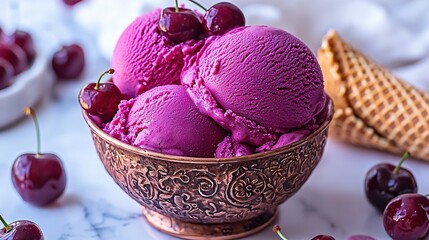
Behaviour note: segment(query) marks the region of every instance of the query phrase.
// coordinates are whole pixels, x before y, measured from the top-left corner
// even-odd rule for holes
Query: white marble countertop
[[[65,20],[51,25],[69,23],[69,29],[63,41],[80,41],[87,52],[87,67],[81,79],[73,82],[58,82],[36,107],[41,130],[42,152],[52,152],[61,157],[64,162],[68,179],[65,194],[53,205],[45,207],[35,207],[23,201],[13,187],[11,179],[11,166],[16,157],[25,152],[34,152],[36,148],[34,125],[30,119],[23,119],[12,126],[0,130],[0,214],[8,221],[27,219],[34,221],[41,227],[47,240],[57,239],[61,240],[132,239],[176,239],[152,228],[145,220],[141,213],[141,206],[125,194],[108,175],[97,155],[88,128],[83,119],[77,97],[80,88],[86,83],[95,81],[100,72],[108,68],[109,63],[98,50],[95,42],[77,32],[70,33],[78,28]],[[310,239],[317,234],[329,234],[340,240],[352,234],[366,234],[378,239],[389,239],[383,228],[381,215],[369,204],[364,195],[363,181],[367,170],[374,165],[381,162],[397,163],[400,157],[386,153],[356,147],[344,144],[333,139],[329,139],[322,160],[309,179],[297,194],[281,205],[279,215],[274,223],[280,225],[284,234],[291,240],[298,239]],[[429,182],[427,178],[429,163],[411,159],[403,165],[412,171],[417,179],[419,190],[423,193],[429,193]],[[245,239],[279,239],[272,231],[270,226],[262,231]]]

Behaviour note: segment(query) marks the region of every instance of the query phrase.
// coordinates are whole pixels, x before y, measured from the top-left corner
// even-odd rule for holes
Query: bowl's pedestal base
[[[148,222],[156,228],[161,231],[179,238],[197,240],[210,239],[217,240],[238,239],[255,233],[261,230],[271,223],[276,217],[278,212],[276,207],[273,209],[264,213],[259,216],[252,219],[239,222],[215,224],[204,224],[184,222],[158,213],[145,208],[143,208],[143,213]]]

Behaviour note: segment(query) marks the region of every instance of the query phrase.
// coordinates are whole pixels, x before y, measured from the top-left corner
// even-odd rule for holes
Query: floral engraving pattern
[[[201,223],[217,223],[234,222],[254,218],[281,204],[298,191],[308,178],[320,160],[323,153],[327,138],[327,128],[306,142],[293,149],[286,149],[278,154],[263,156],[257,159],[250,159],[239,162],[209,163],[177,162],[152,158],[127,151],[106,141],[94,131],[92,135],[97,152],[107,171],[115,181],[127,194],[138,202],[144,207],[175,219]]]
[[[257,202],[261,202],[264,191],[266,187],[266,183],[265,179],[267,178],[262,172],[261,170],[248,169],[244,167],[241,167],[232,173],[233,178],[231,182],[228,186],[228,191],[227,198],[231,204],[241,207],[248,207],[253,204]],[[257,166],[251,166],[256,169],[257,169]]]

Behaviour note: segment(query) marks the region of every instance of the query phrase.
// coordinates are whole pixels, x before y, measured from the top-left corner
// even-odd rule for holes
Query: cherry
[[[206,12],[203,18],[202,23],[203,30],[206,36],[217,35],[221,35],[234,28],[245,25],[245,17],[242,11],[238,7],[231,3],[227,2],[220,2],[210,7]],[[203,7],[192,0],[189,1],[196,3],[201,7]]]
[[[346,238],[348,239],[345,240],[375,240],[374,238],[366,235],[352,235]]]
[[[82,1],[83,0],[63,0],[64,3],[69,6],[73,6],[78,3]]]
[[[310,240],[335,240],[335,238],[329,235],[318,235],[314,237]]]
[[[397,166],[387,163],[378,164],[372,167],[368,172],[365,178],[365,190],[366,196],[370,203],[381,212],[383,212],[387,204],[395,197],[401,194],[408,193],[417,193],[417,183],[412,173],[408,169],[401,167],[402,163],[409,157],[409,153],[405,152]]]
[[[30,65],[34,60],[36,56],[36,52],[34,47],[34,43],[32,37],[28,32],[22,31],[15,31],[12,35],[8,36],[4,35],[2,37],[2,41],[12,44],[15,44],[19,46],[24,52],[26,56],[28,64]]]
[[[406,193],[398,196],[391,200],[384,211],[383,218],[383,224],[386,231],[389,236],[396,240],[416,240],[425,239],[429,233],[429,201],[428,196],[415,193]]]
[[[109,69],[101,74],[101,75],[96,83],[90,83],[83,87],[80,92],[78,99],[81,106],[86,111],[90,114],[97,116],[104,122],[110,121],[114,116],[118,110],[118,106],[122,98],[121,92],[114,84],[110,82],[104,83],[100,83],[102,77],[106,74],[110,74],[114,73],[114,69]]]
[[[11,63],[14,69],[14,75],[16,75],[24,71],[29,66],[28,63],[25,53],[18,45],[1,42],[0,45],[0,58],[2,58]]]
[[[13,222],[9,224],[6,223],[6,222],[0,214],[0,221],[4,224],[4,228],[0,229],[0,240],[44,240],[44,237],[42,232],[40,228],[34,222],[27,220],[21,220]]]
[[[0,90],[5,88],[11,85],[13,81],[13,76],[14,70],[12,65],[7,61],[1,58],[0,59]]]
[[[318,235],[314,237],[310,240],[334,240],[336,239],[331,236],[327,235]],[[287,240],[287,238],[281,233],[281,229],[279,225],[275,225],[273,228],[273,231],[278,234],[279,237],[283,240]]]
[[[178,43],[186,41],[192,39],[197,38],[202,32],[202,27],[200,19],[195,12],[189,9],[183,8],[179,8],[177,0],[176,1],[176,7],[172,7],[166,8],[162,10],[158,24],[158,28],[161,33],[162,34],[172,41]]]
[[[66,176],[61,159],[57,156],[53,154],[44,154],[40,153],[40,135],[39,126],[34,111],[30,108],[26,108],[24,112],[32,118],[36,127],[37,143],[37,152],[33,154],[28,153],[20,155],[15,161],[12,167],[12,179],[14,187],[25,201],[37,206],[42,206],[51,203],[64,193],[66,182]]]
[[[273,225],[275,226],[271,229],[283,240],[287,240],[287,238],[282,234],[281,229],[279,225]]]
[[[81,46],[77,44],[72,44],[70,45],[66,45],[54,53],[52,60],[52,66],[55,73],[58,79],[75,79],[81,75],[83,71],[85,64],[85,55],[83,50]]]

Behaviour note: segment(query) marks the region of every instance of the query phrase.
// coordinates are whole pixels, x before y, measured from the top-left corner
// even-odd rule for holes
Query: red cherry
[[[214,5],[207,10],[203,18],[202,23],[203,30],[206,36],[217,35],[221,35],[234,28],[245,25],[245,18],[243,13],[238,7],[231,3],[227,2],[221,2]]]
[[[113,119],[114,116],[118,110],[118,106],[122,98],[121,92],[114,84],[109,82],[105,83],[100,83],[102,77],[106,74],[111,74],[115,71],[113,69],[109,69],[101,74],[101,75],[96,83],[90,83],[83,87],[80,92],[78,99],[82,109],[86,110],[88,113],[96,116],[100,118],[103,122],[107,122]]]
[[[358,234],[360,235],[352,235],[346,238],[348,239],[345,240],[375,240],[374,238],[370,236],[364,235]]]
[[[24,51],[18,45],[1,42],[0,45],[0,58],[2,58],[11,63],[14,69],[14,75],[16,75],[22,72],[28,68],[28,62]]]
[[[400,195],[395,198],[387,205],[383,215],[383,224],[386,231],[389,236],[396,240],[425,240],[429,233],[429,200],[427,196],[415,193],[408,193]]]
[[[28,32],[22,31],[15,31],[12,35],[8,36],[3,35],[2,40],[4,42],[5,42],[18,45],[24,51],[27,58],[27,61],[29,65],[33,62],[36,56],[36,51],[34,45],[34,43],[32,37]]]
[[[402,163],[408,158],[408,152],[406,152],[396,167],[394,165],[386,163],[377,164],[369,170],[365,178],[365,193],[368,200],[371,204],[381,212],[383,212],[387,204],[395,197],[401,194],[408,193],[417,193],[417,184],[414,176],[408,169],[401,167]]]
[[[335,238],[329,235],[318,235],[314,237],[310,240],[335,240]]]
[[[189,9],[175,7],[169,7],[171,8],[166,8],[161,11],[160,20],[159,18],[158,28],[161,33],[162,34],[172,41],[178,43],[197,38],[202,32],[202,28],[200,19],[195,13],[195,12]]]
[[[84,0],[63,0],[64,3],[69,6],[73,6],[78,3]]]
[[[0,229],[0,240],[44,240],[44,237],[42,232],[40,228],[34,222],[26,220],[22,220],[11,222],[13,223],[7,224],[6,222],[0,214],[0,221],[4,224],[4,228]]]
[[[33,154],[28,153],[20,155],[15,161],[12,167],[12,180],[15,188],[23,199],[25,201],[37,206],[43,206],[51,203],[64,193],[66,182],[66,176],[62,162],[60,158],[53,154],[44,154],[40,153],[40,136],[38,124],[34,111],[30,108],[26,108],[25,113],[33,118],[36,127],[37,143],[37,153]]]
[[[13,81],[14,68],[13,67],[9,62],[2,58],[0,58],[0,90],[5,88],[11,85]]]
[[[310,240],[335,240],[335,238],[329,235],[318,235],[314,237]],[[283,240],[287,240],[287,238],[282,234],[281,229],[279,225],[275,225],[272,230]]]
[[[85,65],[85,57],[84,52],[81,46],[77,44],[72,44],[70,45],[64,46],[63,45],[61,49],[54,53],[52,60],[52,66],[55,73],[58,79],[75,79],[79,77],[82,73]]]

